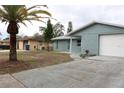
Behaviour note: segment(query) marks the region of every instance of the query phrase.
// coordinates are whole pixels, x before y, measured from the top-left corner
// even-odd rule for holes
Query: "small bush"
[[[96,54],[92,54],[86,55],[88,54],[81,54],[80,57],[84,58],[94,56],[96,56]]]
[[[81,54],[80,57],[85,58],[88,56],[85,54]]]

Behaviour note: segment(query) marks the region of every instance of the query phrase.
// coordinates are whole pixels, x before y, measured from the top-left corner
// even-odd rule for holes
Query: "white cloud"
[[[65,26],[67,30],[68,21],[72,21],[73,23],[73,28],[76,29],[94,20],[99,21],[112,22],[110,23],[122,24],[123,26],[124,22],[124,6],[117,5],[115,6],[111,6],[113,5],[109,6],[93,5],[87,5],[89,6],[85,5],[47,5],[49,6],[49,10],[50,10],[54,18],[55,18],[60,22],[65,25]],[[20,30],[20,34],[25,33],[23,34],[30,35],[31,35],[35,33],[35,32],[39,32],[39,26],[44,25],[38,22],[33,22],[33,25],[32,25],[28,23],[28,27],[21,26]],[[4,38],[7,34],[6,31],[6,27],[8,27],[3,25],[5,24],[1,24],[0,26],[0,30],[3,34]],[[54,24],[56,22],[55,20]]]
[[[40,4],[45,4],[56,5],[60,4],[58,5],[69,5],[67,4],[74,5],[115,5],[119,4],[120,5],[124,4],[123,0],[0,0],[0,1],[2,5],[5,4],[3,5],[8,4],[12,4],[10,5],[16,4],[14,5],[21,4],[29,5]]]

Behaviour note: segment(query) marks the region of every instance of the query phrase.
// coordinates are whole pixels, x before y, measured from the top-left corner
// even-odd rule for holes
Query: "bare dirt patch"
[[[44,67],[46,66],[58,64],[68,62],[73,60],[74,59],[70,58],[69,54],[61,53],[52,52],[40,51],[41,52],[33,51],[33,52],[31,51],[29,52],[18,52],[18,61],[16,62],[9,62],[8,59],[9,53],[0,53],[0,74],[11,73],[13,73],[21,71],[35,68]]]

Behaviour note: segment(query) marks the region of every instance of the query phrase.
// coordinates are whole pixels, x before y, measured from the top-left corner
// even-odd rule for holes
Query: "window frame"
[[[81,40],[77,40],[77,46],[81,46]]]

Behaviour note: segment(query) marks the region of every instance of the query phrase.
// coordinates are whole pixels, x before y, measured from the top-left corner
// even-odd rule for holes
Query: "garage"
[[[86,51],[87,50],[89,51],[89,55],[94,55],[98,56],[100,55],[105,56],[109,56],[124,57],[124,25],[119,25],[110,23],[98,22],[92,22],[94,23],[87,24],[87,25],[80,28],[74,31],[73,31],[62,37],[57,37],[58,39],[53,40],[54,44],[53,47],[54,45],[54,49],[56,52],[56,44],[57,44],[56,40],[59,40],[59,44],[60,43],[62,44],[57,48],[60,50],[62,46],[63,50],[62,51],[67,48],[63,46],[65,45],[63,44],[62,43],[63,42],[60,42],[60,38],[65,42],[67,41],[63,39],[65,38],[63,37],[69,37],[71,38],[76,37],[80,37],[81,44],[80,49],[79,51],[73,52],[71,53],[75,53],[80,55],[81,54],[86,54],[85,50]],[[74,45],[72,43],[72,51],[76,51],[74,50],[78,49],[78,47],[74,47],[74,46],[78,42],[74,42],[73,41]]]
[[[99,55],[106,56],[111,56],[124,57],[124,34],[117,34],[113,35],[101,35],[99,39]]]

